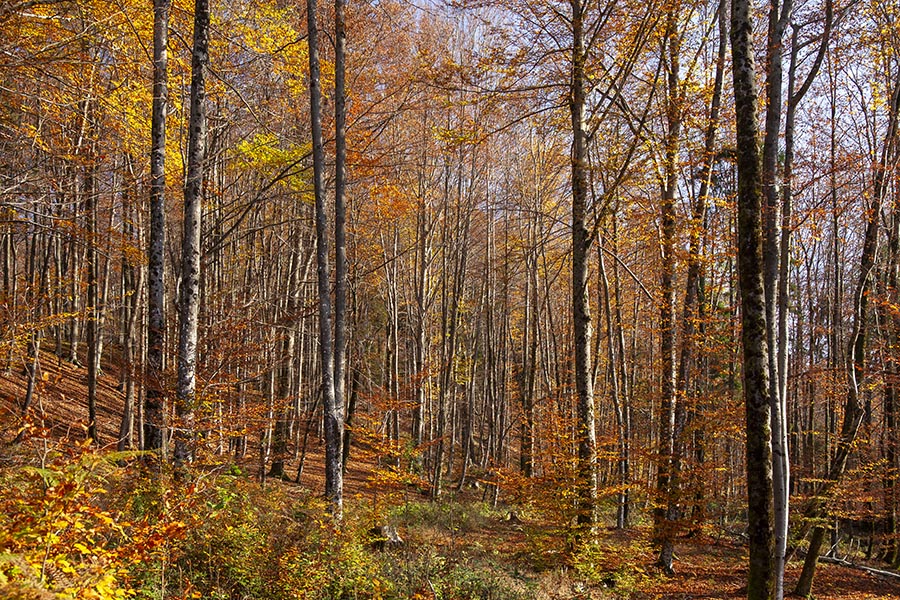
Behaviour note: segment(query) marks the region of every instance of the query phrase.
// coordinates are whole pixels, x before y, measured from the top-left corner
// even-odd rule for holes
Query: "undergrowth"
[[[597,545],[567,556],[559,543],[539,535],[540,528],[520,522],[511,508],[496,508],[489,503],[416,500],[377,510],[364,499],[348,499],[341,527],[336,527],[321,498],[299,487],[277,483],[265,488],[226,465],[177,477],[140,453],[103,454],[85,448],[45,453],[39,466],[19,463],[0,469],[0,595],[11,599],[81,598],[103,600],[137,598],[155,599],[270,600],[366,599],[503,600],[577,596],[573,584],[603,587],[611,576],[620,590],[635,589],[642,583],[642,574],[626,571],[610,549]],[[373,541],[372,526],[388,522],[396,527],[405,541],[401,546],[380,550]],[[548,566],[540,563],[544,555],[556,557],[558,587],[567,587],[567,593],[544,589]]]

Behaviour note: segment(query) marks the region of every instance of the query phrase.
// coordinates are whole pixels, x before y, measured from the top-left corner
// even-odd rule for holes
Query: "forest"
[[[336,0],[0,0],[0,599],[315,599],[900,598],[900,6],[892,0]]]

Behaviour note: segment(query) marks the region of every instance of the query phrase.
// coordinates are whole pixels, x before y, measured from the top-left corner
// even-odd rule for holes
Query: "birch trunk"
[[[345,65],[346,43],[344,20],[344,0],[334,0],[335,50],[335,230],[335,292],[334,315],[334,378],[335,400],[332,420],[326,420],[326,444],[335,446],[330,450],[337,458],[338,465],[333,471],[342,472],[341,461],[344,423],[343,419],[345,399],[345,366],[347,359],[347,308],[348,268],[346,252],[346,209],[345,202],[346,122]],[[330,467],[327,471],[333,475]]]

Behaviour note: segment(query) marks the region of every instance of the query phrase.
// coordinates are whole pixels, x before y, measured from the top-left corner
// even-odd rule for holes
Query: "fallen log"
[[[887,571],[853,563],[848,560],[825,556],[820,556],[819,561],[824,563],[833,564],[849,568],[866,572],[873,575],[890,579],[900,580],[900,573],[892,571]]]

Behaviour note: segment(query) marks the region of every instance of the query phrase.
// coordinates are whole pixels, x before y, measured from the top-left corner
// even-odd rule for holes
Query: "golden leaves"
[[[274,178],[278,178],[283,185],[294,191],[305,192],[309,190],[308,182],[302,165],[310,152],[310,144],[293,145],[280,141],[276,135],[269,133],[260,133],[237,144],[236,151],[244,167],[262,172]]]

